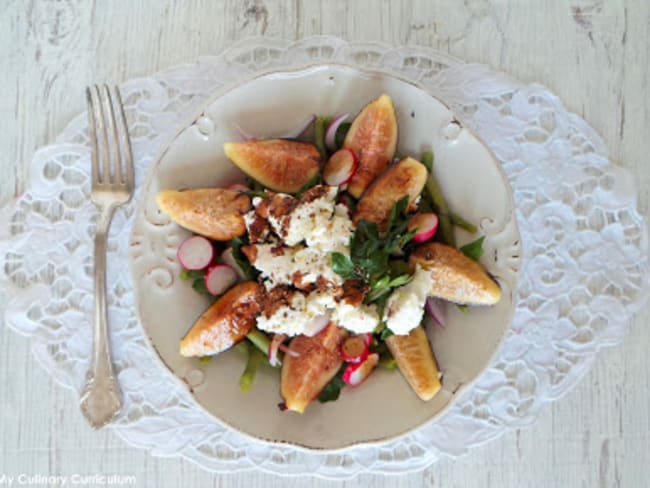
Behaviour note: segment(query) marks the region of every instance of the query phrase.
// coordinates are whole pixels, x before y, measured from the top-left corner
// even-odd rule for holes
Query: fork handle
[[[114,377],[110,358],[109,343],[107,325],[106,292],[106,279],[107,241],[109,225],[115,209],[115,206],[106,206],[101,211],[96,226],[96,231],[94,247],[94,322],[93,357],[92,369],[95,377],[102,376]]]
[[[92,363],[88,375],[88,380],[80,401],[82,412],[93,427],[98,428],[111,421],[114,416],[121,408],[121,401],[119,387],[113,371],[110,355],[107,325],[106,294],[106,261],[107,237],[109,225],[116,206],[101,207],[96,229],[94,252],[94,325]]]

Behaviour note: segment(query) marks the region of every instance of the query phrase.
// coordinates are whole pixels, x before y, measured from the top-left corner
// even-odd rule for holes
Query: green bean
[[[319,152],[324,163],[328,158],[328,152],[325,143],[325,137],[326,131],[331,121],[331,118],[325,117],[318,117],[315,123],[314,133],[315,137],[315,145]]]
[[[474,235],[478,231],[477,227],[473,224],[466,220],[462,217],[452,212],[449,212],[449,217],[452,224],[465,230],[469,233]]]
[[[433,152],[429,151],[422,153],[420,162],[426,167],[428,172],[431,173],[433,168],[434,156]]]
[[[262,353],[267,354],[269,349],[270,341],[266,334],[255,328],[253,328],[246,336],[254,346],[258,348]]]
[[[437,208],[439,221],[439,230],[442,238],[445,243],[455,248],[455,240],[453,231],[453,227],[450,220],[449,210],[439,185],[432,172],[427,180],[426,187],[428,192],[435,207]]]
[[[240,378],[239,384],[241,392],[248,392],[252,385],[256,375],[257,370],[263,358],[260,352],[255,349],[250,347],[248,351],[248,359],[244,370]]]

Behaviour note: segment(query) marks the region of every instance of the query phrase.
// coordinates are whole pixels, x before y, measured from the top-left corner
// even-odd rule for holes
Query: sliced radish
[[[241,183],[234,183],[226,187],[228,188],[226,189],[238,191],[245,193],[250,191],[250,188],[245,185]]]
[[[229,265],[222,263],[218,263],[208,269],[205,275],[205,282],[207,290],[213,295],[221,295],[230,288],[237,282],[237,272]]]
[[[321,331],[329,324],[330,320],[330,312],[317,316],[304,326],[303,334],[307,336],[312,337]]]
[[[233,255],[232,247],[229,247],[221,254],[220,258],[221,262],[228,265],[233,268],[236,272],[239,280],[243,280],[247,278],[246,274],[244,272],[234,258]]]
[[[377,365],[379,360],[379,355],[376,353],[371,353],[365,360],[359,363],[349,364],[344,371],[342,378],[345,383],[350,386],[358,386],[367,378]]]
[[[369,346],[367,343],[367,338],[363,335],[356,335],[348,337],[342,344],[340,350],[341,358],[345,361],[351,363],[359,363],[363,361],[368,357],[369,351]]]
[[[325,142],[326,146],[330,151],[334,151],[336,148],[336,134],[339,127],[348,117],[349,114],[345,113],[335,117],[329,125],[326,131],[325,138]]]
[[[290,348],[284,344],[280,344],[279,346],[279,350],[295,358],[299,357],[300,355],[301,354],[296,351],[292,350]]]
[[[285,334],[275,334],[271,340],[269,345],[268,354],[269,363],[273,366],[279,366],[280,362],[278,356],[278,351],[281,344],[289,337]]]
[[[200,270],[205,268],[210,265],[214,257],[214,248],[211,242],[206,238],[202,236],[191,236],[184,240],[179,246],[177,252],[177,259],[184,268],[188,270]]]
[[[353,177],[358,165],[358,159],[352,150],[344,148],[335,152],[327,161],[323,169],[323,179],[325,183],[331,186],[338,186],[346,184]]]
[[[427,297],[425,304],[425,308],[427,312],[434,320],[438,324],[443,328],[446,326],[446,322],[444,310],[444,302],[437,298],[431,297]]]
[[[439,221],[438,216],[434,213],[418,213],[411,218],[408,224],[408,230],[416,229],[416,232],[412,240],[417,243],[421,243],[427,241],[433,237],[437,230]]]

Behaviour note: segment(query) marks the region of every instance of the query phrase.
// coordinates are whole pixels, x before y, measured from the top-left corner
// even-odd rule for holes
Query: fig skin
[[[158,193],[156,200],[159,208],[170,217],[170,219],[179,225],[193,232],[218,241],[227,241],[244,234],[246,229],[243,216],[251,207],[250,198],[242,192],[221,188],[207,188],[178,191],[174,190],[165,190]]]
[[[358,166],[348,185],[348,192],[356,198],[359,198],[375,179],[381,174],[394,158],[397,143],[398,127],[395,112],[391,98],[384,93],[378,98],[366,105],[354,120],[346,136],[343,147],[352,150],[358,159]]]
[[[428,173],[426,167],[413,158],[408,157],[391,166],[383,174],[379,176],[359,201],[352,219],[356,225],[361,219],[376,223],[380,230],[385,230],[392,206],[396,201],[408,194],[409,199],[409,210],[414,210],[416,201],[423,189],[428,177]]]
[[[414,329],[407,335],[392,335],[386,339],[386,343],[392,355],[395,359],[402,374],[419,398],[424,401],[429,401],[441,388],[438,368],[430,344],[423,327],[420,325]]]
[[[299,357],[293,357],[289,354],[285,354],[281,375],[281,394],[288,409],[299,413],[303,413],[308,404],[319,395],[323,389],[337,373],[343,362],[339,353],[339,348],[348,335],[348,331],[331,323],[313,337],[301,335],[295,337],[290,344],[290,349],[298,353]]]
[[[473,305],[494,305],[501,299],[501,291],[498,285],[488,274],[484,267],[479,263],[467,257],[459,250],[450,246],[435,242],[428,242],[415,248],[409,258],[409,264],[412,270],[418,265],[431,275],[431,288],[428,295],[458,303]]]
[[[319,174],[321,162],[319,152],[313,144],[282,139],[257,140],[224,143],[224,150],[227,157],[246,174],[266,187],[272,190],[285,193],[297,193]]]
[[[256,281],[245,281],[234,286],[219,298],[200,316],[180,343],[180,355],[187,357],[199,357],[217,354],[229,348],[245,338],[246,334],[254,327],[257,315],[260,311],[261,286]]]

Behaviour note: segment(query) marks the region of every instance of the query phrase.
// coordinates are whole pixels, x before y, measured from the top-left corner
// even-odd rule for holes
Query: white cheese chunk
[[[388,300],[384,312],[384,320],[388,328],[397,335],[406,335],[420,324],[422,320],[426,298],[432,286],[430,273],[422,269],[418,265],[411,281],[405,285],[394,290]]]

